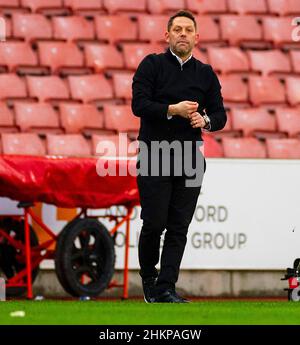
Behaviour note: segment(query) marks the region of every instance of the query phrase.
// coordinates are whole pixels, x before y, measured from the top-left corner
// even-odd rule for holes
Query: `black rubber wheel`
[[[56,246],[55,255],[55,268],[58,279],[66,292],[75,297],[84,296],[96,297],[108,287],[114,273],[115,259],[114,241],[106,227],[96,219],[87,218],[83,219],[76,219],[66,225],[59,235]]]
[[[19,257],[20,251],[11,245],[5,238],[0,236],[0,269],[5,279],[9,279],[14,277],[18,272],[22,271],[25,267],[25,256],[21,261]],[[11,218],[6,218],[0,221],[0,228],[8,234],[17,241],[21,241],[24,245],[25,241],[24,220],[19,221]],[[23,295],[26,291],[26,287],[8,287],[6,291],[7,296],[19,296]],[[39,244],[38,238],[32,227],[30,225],[30,237],[31,247],[38,246]],[[39,271],[39,267],[36,267],[32,272],[32,284],[37,276]]]
[[[65,241],[65,240],[61,238],[67,235],[65,235],[69,230],[67,229],[74,227],[77,223],[81,221],[81,219],[75,219],[68,223],[67,223],[60,233],[56,243],[56,247],[54,259],[55,263],[55,269],[57,277],[64,290],[71,295],[74,295],[74,291],[71,289],[62,266],[62,260],[60,260],[60,257],[58,253],[58,246],[61,241]]]

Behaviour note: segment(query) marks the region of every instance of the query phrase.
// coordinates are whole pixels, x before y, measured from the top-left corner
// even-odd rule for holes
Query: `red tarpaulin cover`
[[[56,205],[60,207],[105,208],[115,205],[134,205],[139,203],[139,196],[136,181],[136,177],[129,174],[126,176],[118,176],[119,166],[128,166],[128,161],[124,160],[116,161],[117,172],[117,176],[101,176],[97,173],[96,166],[101,169],[99,162],[97,157],[91,158],[74,158],[47,156],[45,157],[2,155],[0,158],[0,196],[7,197],[17,201],[38,202],[42,202]],[[129,162],[135,166],[135,160]]]

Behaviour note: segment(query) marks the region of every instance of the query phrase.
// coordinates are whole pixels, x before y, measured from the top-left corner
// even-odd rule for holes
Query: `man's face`
[[[199,36],[196,32],[195,26],[193,21],[189,18],[185,17],[176,17],[173,21],[170,31],[165,32],[165,38],[171,49],[175,54],[182,58],[187,57],[191,54],[192,50],[199,40]]]

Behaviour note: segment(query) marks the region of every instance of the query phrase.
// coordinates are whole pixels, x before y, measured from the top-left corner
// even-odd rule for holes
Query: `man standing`
[[[202,158],[202,167],[205,162],[199,148],[202,128],[211,131],[221,130],[226,125],[226,115],[221,94],[221,87],[217,77],[210,65],[204,64],[192,56],[192,51],[199,38],[196,21],[191,13],[187,11],[179,11],[169,19],[165,38],[169,46],[166,52],[161,54],[151,54],[145,57],[138,67],[133,79],[132,90],[133,88],[132,110],[135,115],[141,118],[141,125],[139,133],[140,149],[137,167],[145,172],[138,174],[137,179],[142,211],[141,216],[143,223],[139,241],[139,261],[145,301],[150,302],[160,302],[183,303],[188,301],[176,294],[175,285],[178,279],[179,270],[185,247],[188,228],[193,216],[202,184],[193,183],[187,184],[187,180],[192,176],[185,168],[187,157],[191,157],[192,165],[196,165],[195,175],[201,170],[197,164]],[[185,146],[179,153],[171,150],[159,153],[153,149],[155,143],[168,143],[175,149],[175,142]],[[159,251],[161,235],[166,228],[163,248],[161,256],[161,268],[159,274],[155,267],[159,261]],[[153,174],[153,169],[167,161],[171,163],[167,174],[164,167],[159,167],[158,174]],[[142,163],[148,167],[138,167]],[[190,148],[187,155],[186,147]],[[205,168],[200,172],[204,173]]]

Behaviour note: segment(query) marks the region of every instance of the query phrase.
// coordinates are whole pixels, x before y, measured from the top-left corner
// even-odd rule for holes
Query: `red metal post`
[[[35,222],[52,238],[55,239],[57,239],[58,236],[55,234],[54,234],[52,230],[46,226],[46,225],[39,217],[35,215],[31,208],[27,209],[25,209],[25,213],[27,211],[28,213]]]
[[[25,208],[25,218],[24,216],[25,224],[25,248],[26,260],[27,280],[27,296],[30,300],[31,299],[33,298],[32,285],[32,280],[31,261],[31,252],[30,233],[30,229],[28,221],[28,210],[29,209]]]
[[[123,299],[127,299],[128,297],[128,277],[129,271],[128,267],[129,257],[130,234],[130,216],[132,212],[132,208],[127,208],[126,225],[126,230],[125,239],[126,237],[125,246],[124,275]]]

